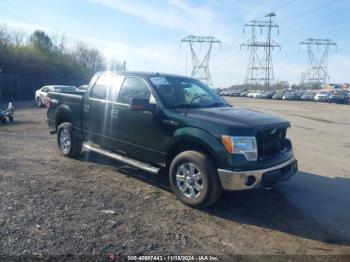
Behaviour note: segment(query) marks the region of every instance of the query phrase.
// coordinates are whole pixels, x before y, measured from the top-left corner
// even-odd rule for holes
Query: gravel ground
[[[243,192],[225,192],[215,205],[205,210],[197,210],[187,207],[180,203],[170,191],[166,175],[152,175],[98,155],[84,151],[79,159],[64,158],[58,154],[55,141],[56,137],[49,135],[44,119],[46,110],[26,105],[17,110],[14,123],[0,126],[0,255],[92,255],[105,254],[107,250],[113,250],[120,254],[146,255],[173,254],[210,254],[214,255],[253,254],[288,254],[292,255],[309,254],[350,254],[350,239],[325,225],[291,201],[278,189]]]

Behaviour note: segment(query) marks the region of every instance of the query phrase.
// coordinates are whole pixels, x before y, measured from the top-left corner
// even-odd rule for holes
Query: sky
[[[249,50],[240,47],[241,43],[250,37],[249,29],[243,32],[243,25],[252,20],[264,20],[267,13],[275,12],[274,22],[280,26],[279,34],[274,30],[272,36],[281,46],[281,50],[273,49],[273,64],[276,81],[285,80],[291,83],[299,83],[301,72],[307,68],[308,62],[305,46],[300,48],[299,43],[308,38],[329,38],[338,44],[337,48],[329,51],[328,68],[331,82],[339,83],[350,82],[350,18],[350,0],[175,0],[30,0],[0,0],[1,15],[0,24],[4,24],[11,29],[21,30],[29,34],[35,30],[40,29],[51,35],[64,35],[71,44],[77,41],[82,41],[102,51],[107,60],[126,61],[128,70],[162,72],[186,75],[191,75],[191,55],[188,44],[180,44],[180,40],[189,35],[213,36],[221,40],[222,44],[213,46],[209,67],[215,87],[224,87],[244,82],[249,54]],[[200,56],[204,54],[205,45],[196,47]],[[322,52],[315,49],[317,55]],[[256,34],[260,37],[260,31]]]

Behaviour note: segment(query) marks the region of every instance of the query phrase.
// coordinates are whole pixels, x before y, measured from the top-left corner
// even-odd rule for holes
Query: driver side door
[[[165,142],[169,137],[168,135],[162,126],[162,122],[157,116],[156,112],[146,111],[133,111],[130,106],[131,100],[132,98],[148,99],[152,104],[156,104],[156,101],[148,84],[144,79],[137,77],[126,77],[119,93],[116,103],[113,103],[112,108],[111,126],[117,130],[111,134],[115,144],[115,146],[120,152],[137,159],[148,162],[162,163],[165,158],[165,153],[162,152],[165,146]]]

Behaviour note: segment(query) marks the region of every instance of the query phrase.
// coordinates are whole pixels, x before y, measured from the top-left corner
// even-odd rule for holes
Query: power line
[[[309,15],[313,15],[317,12],[314,11],[320,11],[327,8],[329,9],[328,6],[330,5],[334,6],[334,4],[341,2],[345,0],[339,0],[335,1],[333,0],[331,1],[326,3],[322,5],[317,7],[318,8],[313,7],[305,12],[302,13],[298,15],[298,17],[294,19],[290,22],[285,23],[281,23],[282,26],[289,28],[293,27],[295,29],[293,30],[288,32],[289,36],[292,36],[290,37],[284,38],[284,40],[294,40],[300,38],[300,37],[305,34],[295,33],[300,31],[296,30],[297,26],[301,25],[305,29],[305,25],[309,25],[310,24],[316,20],[316,18]],[[332,14],[337,13],[337,17],[339,16],[340,12],[347,11],[347,9],[342,8],[340,9],[334,10],[334,9],[322,15],[322,17],[329,17],[330,14],[332,18],[332,27],[334,24],[333,20],[337,18],[333,17]],[[323,33],[324,27],[321,27],[321,29],[320,33]],[[317,19],[320,20],[320,18]],[[299,19],[302,18],[304,19]]]
[[[236,5],[239,1],[240,1],[242,0],[237,0],[232,2],[231,3],[230,1],[229,6],[226,7],[224,12],[232,14],[231,13],[230,7],[231,8]],[[222,17],[222,12],[221,12],[213,18],[208,22],[205,24],[208,26],[212,24],[213,24],[214,21],[221,17]]]
[[[292,25],[305,24],[305,16],[307,19],[307,17],[315,15],[317,13],[314,11],[320,11],[325,9],[329,7],[328,6],[332,5],[333,6],[336,4],[341,2],[345,0],[331,0],[328,2],[324,3],[324,4],[319,6],[319,5],[315,7],[313,6],[309,9],[308,10],[304,10],[304,12],[298,14],[298,16],[292,20],[286,23],[281,23],[281,26],[288,27]]]
[[[216,33],[217,33],[221,31],[226,27],[230,25],[234,22],[241,18],[243,16],[241,15],[239,16],[233,18],[235,19],[233,19],[227,23],[223,25],[213,32]],[[263,0],[257,3],[257,4],[253,6],[244,13],[247,14],[249,13],[266,2],[267,1],[269,0]]]

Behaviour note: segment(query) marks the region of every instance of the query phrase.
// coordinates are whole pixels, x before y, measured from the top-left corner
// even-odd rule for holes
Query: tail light
[[[51,102],[50,98],[47,97],[45,103],[47,111],[48,109],[49,111],[49,109]]]

